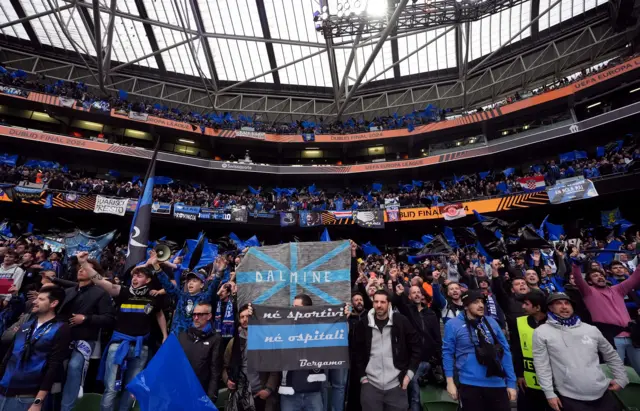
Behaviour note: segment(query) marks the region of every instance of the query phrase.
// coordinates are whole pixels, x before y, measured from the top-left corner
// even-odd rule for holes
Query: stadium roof
[[[313,13],[328,1],[330,9],[344,0],[0,0],[0,27],[5,37],[3,44],[10,44],[16,38],[28,42],[35,48],[46,46],[77,53],[103,85],[108,73],[137,67],[175,76],[195,76],[212,95],[246,84],[265,89],[281,86],[290,89],[302,86],[324,91],[326,98],[344,99],[351,90],[381,80],[386,84],[415,76],[420,79],[429,74],[443,71],[463,75],[461,67],[483,59],[505,46],[532,37],[532,27],[541,32],[604,4],[607,0],[521,0],[514,6],[470,23],[416,30],[402,33],[394,32],[377,47],[380,36],[344,37],[327,41],[315,28]],[[393,10],[394,4],[408,1],[369,0],[370,7]],[[362,71],[372,55],[369,70]],[[429,0],[416,0],[427,5]],[[99,36],[98,47],[93,39]],[[552,5],[556,5],[541,16]]]

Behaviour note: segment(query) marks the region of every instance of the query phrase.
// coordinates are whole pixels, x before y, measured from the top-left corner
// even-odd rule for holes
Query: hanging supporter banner
[[[133,199],[129,199],[128,203],[127,204],[127,208],[126,212],[135,213],[135,212],[137,208],[138,200]]]
[[[400,205],[398,197],[393,197],[395,198],[385,198],[384,203],[385,201],[385,208],[392,207],[399,207]]]
[[[1,86],[0,87],[0,92],[6,94],[18,97],[27,98],[29,95],[29,91],[28,91],[21,89],[3,85]]]
[[[387,221],[391,222],[395,222],[400,220],[399,207],[397,206],[386,206]]]
[[[348,327],[342,306],[334,305],[295,307],[277,307],[258,305],[253,305],[253,314],[250,319],[247,346],[248,363],[256,364],[256,371],[265,372],[326,369],[349,368]]]
[[[130,111],[129,114],[129,118],[133,120],[146,122],[149,116],[147,113],[136,112],[134,111]]]
[[[280,215],[280,225],[283,227],[293,226],[297,225],[297,213],[293,212],[281,212]]]
[[[21,186],[15,186],[13,189],[16,197],[22,200],[30,201],[39,199],[43,193],[42,188],[33,188]]]
[[[231,211],[231,221],[233,222],[237,222],[246,223],[248,219],[248,212],[246,208],[240,207],[233,207]]]
[[[64,199],[65,201],[73,203],[73,202],[77,202],[79,197],[77,193],[65,193],[64,195]]]
[[[349,210],[350,211],[328,211],[337,219],[345,219],[352,218],[353,216],[353,211]]]
[[[174,218],[187,220],[192,221],[196,221],[201,208],[197,206],[187,206],[182,203],[175,203],[174,206]]]
[[[350,243],[346,241],[336,241],[332,242],[315,242],[293,243],[260,247],[250,247],[248,252],[236,269],[237,293],[238,306],[249,303],[277,306],[292,306],[295,295],[301,292],[309,294],[314,305],[341,304],[350,301],[351,291],[350,278],[351,256]]]
[[[269,212],[259,212],[256,211],[248,213],[250,217],[261,219],[272,219],[276,218],[277,214]]]
[[[299,212],[299,219],[300,227],[311,227],[318,226],[322,225],[322,212],[312,211],[308,211],[304,210]]]
[[[208,208],[201,208],[197,218],[207,220],[231,221],[231,214],[227,213],[223,210]]]
[[[127,210],[128,199],[115,198],[111,198],[98,195],[96,198],[95,204],[94,213],[103,213],[124,216]]]
[[[385,222],[383,209],[372,209],[374,210],[360,211],[353,211],[353,218],[356,224],[361,227],[368,228],[374,228],[379,229],[384,228],[384,222]]]
[[[169,203],[154,202],[152,205],[151,212],[155,214],[163,214],[167,215],[170,214],[171,210],[171,204]]]
[[[59,241],[47,238],[45,238],[44,241],[44,248],[50,251],[51,252],[55,252],[57,253],[62,252],[65,247],[64,243],[63,243]]]
[[[443,216],[445,220],[449,221],[465,217],[466,213],[465,209],[462,203],[457,203],[455,204],[451,204],[439,207],[439,213]]]
[[[534,176],[530,177],[517,178],[517,181],[525,192],[534,192],[541,191],[545,190],[546,185],[545,183],[544,176]]]
[[[598,193],[595,188],[592,181],[585,179],[582,177],[571,178],[558,180],[555,185],[547,189],[549,200],[552,204],[560,204],[573,201],[597,197]]]
[[[101,114],[105,114],[105,115],[110,113],[110,106],[109,102],[105,101],[95,101],[91,104],[90,108],[90,112],[100,113]]]
[[[58,100],[59,100],[59,105],[65,107],[71,108],[75,105],[76,101],[75,99],[71,98],[64,97],[60,96]]]
[[[242,130],[237,130],[235,133],[236,137],[243,138],[247,138],[261,140],[265,140],[267,135],[263,132],[259,132]]]

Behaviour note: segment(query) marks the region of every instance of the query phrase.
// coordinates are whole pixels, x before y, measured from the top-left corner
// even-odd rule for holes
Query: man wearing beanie
[[[516,399],[516,380],[509,345],[497,322],[491,316],[485,316],[485,298],[481,290],[471,290],[463,295],[464,312],[446,323],[443,345],[443,365],[447,382],[447,391],[454,400],[459,399],[461,408],[467,411],[510,411],[510,402]],[[458,376],[459,383],[457,387],[454,381],[454,375]]]
[[[547,298],[548,316],[546,323],[535,329],[533,337],[533,358],[538,383],[544,393],[551,408],[556,411],[618,411],[620,407],[615,398],[607,391],[616,391],[625,387],[628,382],[626,371],[620,358],[614,349],[596,327],[583,323],[575,313],[570,299],[565,293],[553,293]],[[600,367],[598,353],[600,353],[612,372],[614,379],[609,381]]]

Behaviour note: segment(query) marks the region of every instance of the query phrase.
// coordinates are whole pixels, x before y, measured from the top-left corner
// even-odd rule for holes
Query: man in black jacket
[[[355,355],[352,370],[358,378],[361,384],[361,402],[363,410],[395,411],[406,411],[408,402],[406,391],[420,364],[420,337],[407,318],[392,311],[389,294],[384,290],[379,290],[374,294],[373,301],[374,307],[362,321],[358,323],[355,333]]]
[[[397,307],[400,313],[409,319],[410,323],[418,332],[420,340],[420,346],[421,352],[420,363],[415,374],[411,380],[409,387],[410,403],[411,411],[421,411],[419,379],[429,372],[432,365],[438,362],[441,357],[442,341],[439,319],[432,310],[423,303],[424,299],[423,290],[417,286],[412,286],[409,291],[409,297],[405,294],[403,285],[399,284],[396,287],[396,294],[393,301],[394,306]]]
[[[179,334],[178,339],[195,373],[208,397],[215,403],[218,393],[218,383],[222,369],[222,365],[220,353],[221,336],[213,330],[211,325],[212,313],[212,306],[205,302],[199,302],[193,310],[193,326],[186,331]]]
[[[369,297],[359,292],[353,292],[351,299],[351,304],[352,310],[348,317],[349,331],[350,363],[354,364],[354,356],[359,347],[355,345],[355,330],[356,332],[358,322],[362,321],[362,319],[366,317],[368,311],[367,306],[371,309],[371,301]],[[358,378],[352,370],[349,374],[348,392],[347,411],[361,411],[360,398],[360,383]]]
[[[61,406],[61,411],[72,411],[80,391],[83,387],[84,379],[89,364],[89,360],[96,343],[100,338],[99,334],[101,329],[110,329],[115,321],[115,313],[111,297],[102,289],[94,285],[85,269],[80,267],[77,274],[78,284],[65,289],[65,298],[60,307],[59,317],[67,321],[71,327],[72,349],[70,360],[67,367],[67,373],[62,395]],[[86,260],[98,274],[105,274],[97,260]],[[53,278],[52,281],[57,284],[69,283]]]

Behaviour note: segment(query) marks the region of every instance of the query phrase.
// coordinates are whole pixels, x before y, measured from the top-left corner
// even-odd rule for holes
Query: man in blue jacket
[[[510,411],[510,400],[516,400],[516,379],[509,345],[497,322],[489,316],[485,316],[485,297],[479,290],[471,290],[463,295],[464,312],[446,323],[443,345],[443,362],[447,385],[447,391],[454,400],[458,399],[465,411]],[[454,379],[454,372],[458,377],[458,387]]]

